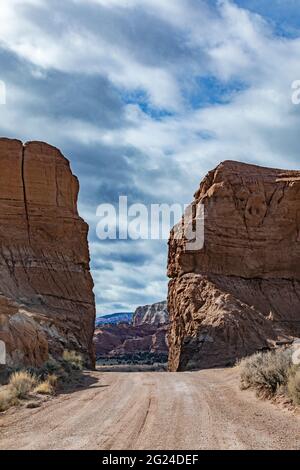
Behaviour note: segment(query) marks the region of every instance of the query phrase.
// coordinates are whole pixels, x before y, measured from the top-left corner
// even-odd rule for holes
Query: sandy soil
[[[0,415],[0,449],[114,449],[178,450],[191,449],[195,450],[208,449],[300,449],[300,418],[269,403],[257,400],[252,392],[240,392],[238,385],[238,374],[236,369],[221,369],[187,373],[143,372],[132,373],[123,372],[95,372],[88,375],[90,385],[84,389],[56,397],[45,403],[38,409],[23,409]]]

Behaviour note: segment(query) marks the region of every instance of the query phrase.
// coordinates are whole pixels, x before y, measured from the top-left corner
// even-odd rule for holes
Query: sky
[[[117,204],[119,196],[127,196],[129,203],[189,204],[203,176],[223,160],[231,159],[275,167],[299,169],[300,145],[300,107],[292,103],[292,83],[300,78],[300,0],[123,0],[0,0],[0,80],[6,84],[6,105],[0,105],[0,135],[24,140],[41,140],[58,147],[70,161],[73,172],[80,178],[79,214],[90,224],[89,239],[98,315],[121,311],[133,311],[137,306],[164,300],[167,294],[167,240],[99,240],[96,235],[97,205],[104,203]]]

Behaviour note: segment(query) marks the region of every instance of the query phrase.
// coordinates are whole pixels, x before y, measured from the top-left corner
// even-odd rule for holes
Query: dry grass
[[[12,374],[9,381],[9,385],[15,392],[17,398],[27,398],[28,394],[33,390],[37,383],[38,382],[37,377],[29,372],[25,371],[20,371]]]
[[[0,412],[3,412],[9,409],[10,407],[18,404],[18,400],[17,398],[15,389],[9,386],[2,387],[0,391]]]
[[[20,371],[12,374],[9,381],[9,384],[0,388],[0,412],[3,412],[29,398],[35,399],[34,395],[51,395],[55,394],[55,390],[58,382],[58,377],[54,374],[49,374],[44,381],[39,381],[38,377],[27,371]],[[26,405],[32,408],[39,405],[34,400]]]
[[[53,374],[49,374],[51,375],[48,375],[47,380],[52,387],[55,388],[56,388],[56,387],[58,383],[58,379],[57,375]]]
[[[42,395],[52,395],[55,393],[55,389],[54,388],[48,380],[45,381],[40,383],[35,387],[33,391],[35,394]]]
[[[8,385],[0,387],[0,412],[4,412],[11,407],[26,400],[31,399],[30,407],[34,407],[38,395],[43,395],[48,396],[53,395],[58,387],[63,389],[70,386],[79,383],[82,377],[82,373],[84,361],[81,355],[73,351],[65,351],[61,360],[56,360],[51,357],[40,369],[24,370],[13,372],[10,376]]]
[[[258,353],[248,358],[243,359],[240,364],[241,372],[241,389],[247,389],[251,388],[256,390],[258,396],[266,398],[270,398],[274,396],[280,387],[287,385],[291,365],[291,351],[287,350],[277,350],[265,353]]]
[[[63,353],[63,361],[64,361],[72,367],[73,369],[78,370],[82,370],[83,368],[83,360],[82,356],[74,351],[70,351],[66,350]]]
[[[288,395],[291,399],[294,405],[300,405],[300,370],[299,366],[295,367],[294,365],[294,367],[290,369],[290,371],[287,384],[287,389]]]

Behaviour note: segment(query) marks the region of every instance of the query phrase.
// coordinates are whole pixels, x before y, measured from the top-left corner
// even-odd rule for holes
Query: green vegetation
[[[161,353],[138,352],[136,353],[128,354],[116,357],[109,358],[105,357],[97,357],[97,364],[101,366],[112,365],[148,365],[163,364],[167,363],[168,359],[168,355]]]

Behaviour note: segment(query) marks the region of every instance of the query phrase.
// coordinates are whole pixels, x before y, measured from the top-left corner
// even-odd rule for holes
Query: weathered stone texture
[[[92,280],[89,268],[89,254],[87,240],[88,225],[79,217],[77,210],[77,201],[79,186],[77,178],[71,172],[69,163],[59,150],[45,143],[31,142],[24,145],[18,140],[0,139],[0,338],[6,342],[8,363],[12,365],[21,364],[41,365],[47,358],[49,353],[59,356],[65,348],[81,351],[89,364],[93,366],[94,358],[92,339],[94,327],[95,309]]]
[[[237,359],[260,349],[273,347],[277,344],[290,341],[300,334],[300,172],[271,169],[228,161],[221,164],[206,176],[195,196],[193,214],[199,214],[199,204],[204,204],[205,218],[205,241],[203,249],[198,251],[186,251],[186,241],[175,239],[180,226],[176,226],[171,233],[169,244],[169,254],[168,273],[170,278],[168,307],[171,325],[169,340],[170,352],[170,370],[177,370],[196,367],[206,367],[231,364]],[[195,224],[195,219],[187,222]]]

